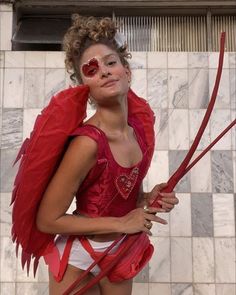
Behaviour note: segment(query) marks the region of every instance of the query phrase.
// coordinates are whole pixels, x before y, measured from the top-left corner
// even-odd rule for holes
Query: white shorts
[[[84,248],[80,242],[78,238],[76,238],[73,242],[71,250],[69,257],[68,264],[72,265],[82,270],[86,270],[94,261],[91,257],[90,255]],[[88,239],[88,240],[92,247],[95,251],[102,252],[106,250],[114,241],[102,242],[98,242]],[[55,242],[60,254],[60,258],[62,257],[64,250],[68,238],[69,237],[64,235],[60,235],[56,238]],[[100,271],[99,265],[95,265],[93,269],[92,267],[91,273],[96,276]],[[123,237],[114,247],[111,251],[110,253],[114,252],[119,246],[123,239]]]

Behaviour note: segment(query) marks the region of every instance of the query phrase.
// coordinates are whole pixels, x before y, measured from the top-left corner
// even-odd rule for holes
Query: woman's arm
[[[39,230],[43,232],[55,234],[97,234],[117,232],[119,228],[119,223],[117,218],[92,218],[80,217],[66,213],[80,185],[90,170],[96,164],[97,146],[96,142],[88,137],[82,136],[78,136],[73,139],[70,144],[57,170],[49,184],[43,196],[37,215],[36,221]]]

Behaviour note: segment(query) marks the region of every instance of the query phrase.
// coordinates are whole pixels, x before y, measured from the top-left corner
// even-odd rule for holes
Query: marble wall
[[[222,139],[183,179],[176,189],[180,204],[169,214],[159,214],[169,222],[166,226],[158,224],[153,227],[152,241],[155,246],[155,253],[150,263],[135,279],[133,295],[234,295],[236,271],[235,257],[236,150],[235,128]],[[13,182],[17,167],[12,167],[13,161],[24,138],[28,136],[37,115],[48,102],[53,94],[69,85],[69,78],[64,70],[63,52],[13,52],[10,45],[12,8],[6,5],[0,5],[1,32],[0,30],[0,113],[1,147],[0,161],[1,165],[0,184],[1,191],[0,206],[0,234],[1,264],[0,275],[1,289],[0,293],[4,295],[13,294],[21,295],[48,294],[47,271],[42,260],[35,279],[31,272],[29,278],[21,269],[19,260],[15,256],[15,250],[10,238],[11,218],[11,207],[9,207]],[[156,114],[156,147],[152,163],[144,184],[147,191],[156,184],[167,180],[183,158],[193,140],[206,108],[214,83],[217,65],[218,53],[167,52],[132,52],[132,88],[141,96],[148,100]],[[213,140],[227,124],[235,118],[236,112],[236,53],[226,53],[220,87],[215,108],[208,126],[199,146],[197,154]]]

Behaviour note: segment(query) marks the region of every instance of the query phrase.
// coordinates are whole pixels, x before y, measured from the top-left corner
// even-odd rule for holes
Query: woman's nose
[[[100,65],[100,72],[102,77],[105,76],[106,77],[111,74],[109,69],[106,65],[102,64],[104,65]]]

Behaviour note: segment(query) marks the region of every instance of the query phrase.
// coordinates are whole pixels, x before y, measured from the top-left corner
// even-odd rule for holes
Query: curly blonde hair
[[[79,68],[79,62],[82,55],[84,51],[92,45],[97,44],[103,44],[107,46],[118,53],[122,64],[129,67],[127,59],[131,57],[131,54],[127,50],[127,45],[120,47],[115,40],[115,36],[117,29],[115,22],[111,19],[107,17],[101,18],[96,18],[92,16],[88,17],[75,14],[72,17],[72,26],[68,30],[65,35],[63,41],[63,49],[66,55],[65,62],[66,69],[70,76],[71,80],[75,83],[77,82],[82,83]]]

